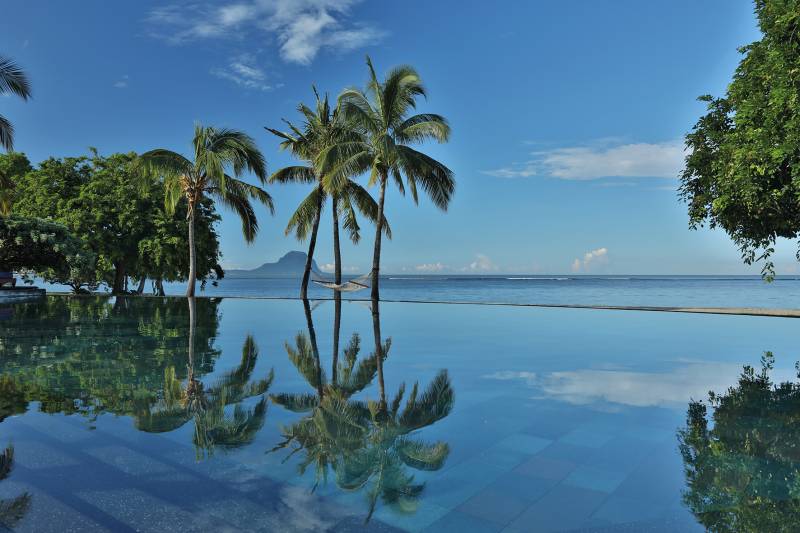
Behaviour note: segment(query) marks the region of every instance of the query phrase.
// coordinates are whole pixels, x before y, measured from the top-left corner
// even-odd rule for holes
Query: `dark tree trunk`
[[[188,233],[189,239],[189,275],[186,296],[191,298],[195,296],[196,273],[196,258],[195,233],[194,206],[190,205],[189,208],[189,218],[188,216],[189,229]]]
[[[112,289],[112,294],[117,295],[124,294],[125,290],[125,283],[126,279],[125,266],[122,261],[114,262],[115,273],[114,276],[114,281]]]
[[[159,278],[155,282],[156,294],[159,296],[165,296],[165,291],[163,285],[163,280]]]
[[[342,281],[342,272],[341,255],[339,231],[339,222],[338,201],[336,197],[332,196],[333,228],[334,261],[335,268],[334,281],[338,286]],[[333,291],[337,293],[339,291]]]
[[[387,181],[387,175],[384,171],[381,176],[378,206],[378,211],[376,225],[376,234],[374,246],[373,261],[371,276],[371,299],[375,301],[379,300],[379,275],[380,265],[381,243],[383,229],[385,196]]]
[[[189,327],[188,350],[188,362],[187,366],[188,372],[188,378],[190,385],[194,380],[194,347],[196,323],[195,312],[195,298],[191,297],[187,299],[189,314]]]
[[[373,331],[375,346],[377,373],[380,399],[379,406],[379,412],[385,413],[387,404],[386,399],[384,378],[383,365],[384,354],[383,353],[383,344],[381,338],[379,303],[378,299],[373,298],[371,302],[373,326]]]
[[[315,379],[316,383],[314,384],[317,389],[319,399],[322,400],[324,392],[323,390],[321,377],[322,371],[315,330],[312,317],[310,303],[307,299],[303,299],[303,304],[309,333],[309,337],[315,362],[315,367],[316,375]]]
[[[300,297],[305,300],[307,298],[307,294],[316,242],[318,230],[320,222],[322,194],[321,193],[321,184],[318,198],[317,211],[314,218],[309,243],[309,247],[301,285],[301,290]]]
[[[341,313],[342,299],[340,291],[334,291],[335,313],[334,321],[333,342],[332,371],[331,381],[335,386],[337,383],[339,342],[341,319]]]
[[[146,281],[146,277],[142,276],[139,281],[138,288],[137,286],[136,294],[141,295],[143,294],[145,286]]]

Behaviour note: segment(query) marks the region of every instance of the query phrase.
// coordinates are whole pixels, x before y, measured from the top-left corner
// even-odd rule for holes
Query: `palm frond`
[[[398,141],[402,143],[409,143],[422,142],[429,139],[433,139],[439,142],[447,142],[451,131],[450,127],[447,121],[443,116],[435,114],[418,114],[405,119],[395,130],[395,135]]]
[[[446,210],[455,189],[455,182],[452,171],[443,164],[425,154],[404,145],[396,145],[398,165],[409,180],[414,180],[415,188],[418,183],[438,209]]]
[[[300,204],[290,218],[285,229],[286,236],[294,230],[296,238],[301,241],[305,240],[312,228],[317,217],[321,217],[322,212],[326,195],[321,187],[315,187]]]
[[[8,93],[12,93],[25,100],[31,97],[31,86],[28,78],[24,71],[18,64],[8,57],[0,56],[0,94]]]
[[[275,172],[270,176],[268,181],[271,183],[313,183],[317,181],[317,178],[314,172],[314,169],[308,166],[295,165],[297,166],[289,166],[282,168]]]
[[[14,128],[11,122],[7,119],[4,116],[0,115],[0,144],[5,150],[9,151],[13,150]]]

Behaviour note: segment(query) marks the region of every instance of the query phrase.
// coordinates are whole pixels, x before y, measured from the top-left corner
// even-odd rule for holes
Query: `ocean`
[[[381,296],[382,300],[462,302],[527,304],[711,307],[755,307],[779,309],[800,309],[800,277],[782,276],[768,284],[758,276],[630,276],[532,275],[440,276],[388,275],[381,278]],[[299,280],[290,279],[263,278],[259,279],[222,279],[216,287],[209,285],[197,295],[211,296],[297,298],[299,291]],[[332,296],[332,291],[311,283],[309,298],[324,298]],[[369,290],[342,293],[345,299],[369,299]],[[166,286],[167,294],[180,295],[185,292],[185,284],[174,283]]]

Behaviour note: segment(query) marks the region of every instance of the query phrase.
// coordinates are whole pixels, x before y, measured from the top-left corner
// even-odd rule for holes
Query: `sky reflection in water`
[[[771,383],[759,382],[761,393],[746,396],[748,409],[727,409],[724,427],[712,417],[728,403],[706,403],[706,412],[692,402],[737,384],[743,364],[757,365],[765,348],[777,354],[770,376],[774,383],[795,378],[792,319],[574,310],[399,304],[381,304],[378,317],[364,303],[196,299],[119,299],[51,297],[40,303],[15,305],[0,315],[0,447],[14,446],[0,458],[0,523],[24,531],[151,529],[358,530],[364,529],[513,531],[647,527],[689,530],[731,523],[773,527],[795,517],[797,460],[787,447],[798,407],[791,399],[770,397]],[[763,472],[779,472],[786,483],[763,483],[761,492],[736,483]],[[761,426],[771,427],[770,443],[741,450],[736,444]],[[775,420],[758,402],[781,406]]]

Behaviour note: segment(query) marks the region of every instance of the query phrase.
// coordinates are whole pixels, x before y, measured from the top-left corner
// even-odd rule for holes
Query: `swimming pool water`
[[[800,417],[800,390],[790,384],[774,392],[772,382],[797,382],[794,319],[588,310],[382,303],[377,312],[364,302],[222,299],[50,297],[39,302],[9,305],[0,309],[0,452],[0,525],[19,531],[701,531],[705,530],[789,531],[800,515],[800,452],[795,451]],[[710,389],[720,395],[709,403]]]

